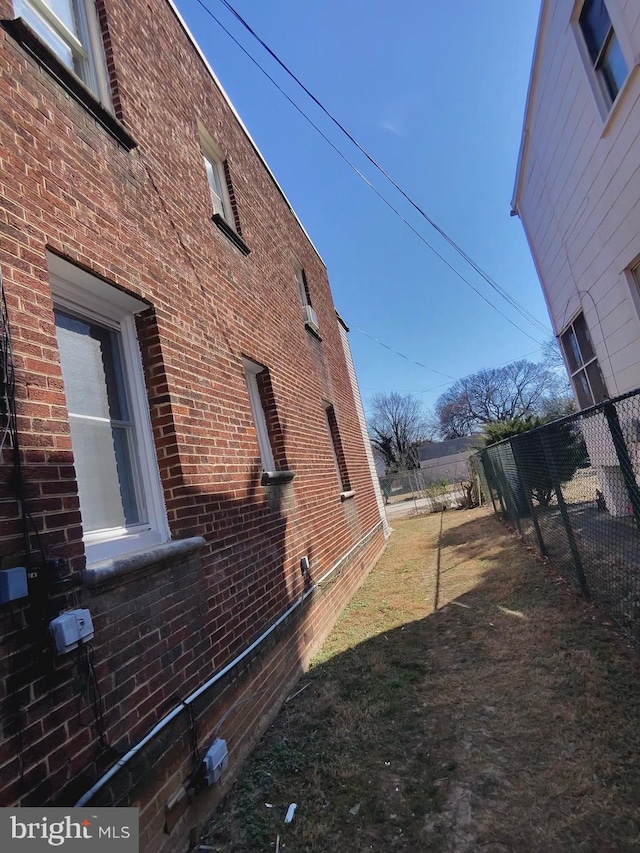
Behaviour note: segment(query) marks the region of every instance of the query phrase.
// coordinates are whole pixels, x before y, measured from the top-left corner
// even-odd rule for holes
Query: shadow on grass
[[[300,685],[306,688],[285,705],[205,833],[201,842],[218,851],[274,850],[277,837],[286,851],[329,851],[604,850],[630,849],[640,838],[636,803],[640,791],[637,664],[613,644],[607,631],[593,623],[592,613],[520,549],[493,518],[477,516],[467,521],[454,513],[430,519],[413,519],[404,525],[428,525],[442,548],[410,576],[401,574],[407,611],[428,612],[438,583],[443,608],[348,647],[350,633],[357,637],[370,614],[355,605],[338,626],[340,652],[314,666]],[[389,597],[393,566],[384,557],[354,601]],[[298,805],[294,823],[284,826],[284,816],[291,801]]]

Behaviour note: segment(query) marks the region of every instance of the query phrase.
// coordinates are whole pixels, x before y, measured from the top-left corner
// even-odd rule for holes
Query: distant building
[[[480,443],[477,436],[471,436],[424,444],[418,448],[419,467],[422,473],[421,479],[427,483],[435,483],[445,480],[452,482],[468,479],[468,458],[478,447]]]

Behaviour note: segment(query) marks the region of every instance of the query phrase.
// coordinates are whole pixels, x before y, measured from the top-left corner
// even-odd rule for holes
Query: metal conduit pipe
[[[97,792],[103,788],[110,779],[114,776],[161,731],[189,705],[210,688],[236,666],[258,646],[296,609],[356,550],[382,526],[381,520],[341,557],[291,605],[282,613],[280,617],[238,656],[187,697],[182,704],[174,709],[155,725],[151,731],[141,740],[137,743],[120,759],[75,803],[75,807],[81,807],[87,804]]]

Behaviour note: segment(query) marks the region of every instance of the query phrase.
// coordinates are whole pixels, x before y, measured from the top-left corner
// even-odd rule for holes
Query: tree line
[[[369,419],[369,430],[372,444],[385,465],[386,471],[391,472],[418,467],[418,448],[427,442],[481,434],[486,445],[513,434],[556,419],[575,411],[575,403],[566,376],[559,373],[558,366],[563,360],[554,341],[546,347],[545,358],[541,364],[522,359],[497,368],[484,369],[454,382],[436,401],[433,412],[426,412],[418,396],[396,392],[376,394],[372,399]]]

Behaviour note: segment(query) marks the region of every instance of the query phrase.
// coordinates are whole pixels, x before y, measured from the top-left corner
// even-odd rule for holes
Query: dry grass
[[[278,834],[282,853],[352,851],[623,851],[640,849],[640,693],[637,660],[589,608],[515,542],[494,518],[475,510],[398,521],[387,551],[346,611],[302,683],[311,685],[287,704],[254,753],[242,775],[203,835],[202,842],[217,851],[273,851]],[[284,826],[284,816],[290,801],[299,804],[293,824]]]
[[[570,481],[562,484],[562,490],[566,503],[571,504],[575,503],[590,502],[596,503],[596,492],[601,489],[599,478],[592,468],[588,469],[578,469]]]

